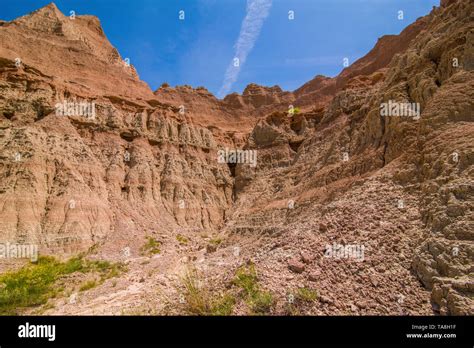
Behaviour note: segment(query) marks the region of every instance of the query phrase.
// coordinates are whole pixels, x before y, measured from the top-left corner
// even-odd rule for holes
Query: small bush
[[[229,294],[214,296],[206,287],[202,286],[202,282],[197,271],[194,269],[188,271],[183,279],[183,283],[185,290],[184,294],[185,308],[189,314],[206,316],[207,315],[228,315],[232,314],[233,308],[235,301],[234,297]]]
[[[111,264],[106,261],[93,261],[85,260],[80,256],[72,258],[65,262],[61,262],[51,257],[41,256],[36,263],[27,265],[19,270],[8,272],[0,275],[0,314],[7,315],[12,315],[17,314],[20,308],[44,304],[50,298],[55,297],[64,290],[54,286],[56,281],[65,276],[77,272],[98,272],[103,280],[115,276],[123,269],[121,265]]]
[[[188,238],[187,238],[184,236],[180,234],[179,233],[176,237],[177,241],[181,244],[183,245],[188,243],[189,242]]]
[[[305,305],[309,304],[317,300],[318,295],[316,290],[310,288],[302,287],[304,288],[299,288],[293,291],[288,294],[288,300],[284,308],[285,312],[285,315],[302,315],[301,310],[305,308]]]
[[[245,291],[247,295],[251,295],[255,293],[258,289],[257,276],[254,265],[251,263],[248,267],[242,266],[236,271],[236,275],[234,279],[234,284],[241,288]]]
[[[40,257],[35,265],[29,265],[17,271],[9,272],[0,276],[0,283],[2,287],[0,290],[0,314],[16,314],[16,308],[37,305],[45,303],[49,297],[53,296],[55,290],[51,286],[67,267],[60,268],[58,262],[51,258],[47,257]]]
[[[219,246],[222,242],[222,239],[220,238],[214,238],[212,239],[208,242],[212,245],[217,246],[215,247]]]
[[[93,288],[97,286],[98,284],[95,280],[91,280],[86,282],[79,288],[79,291],[86,291]]]
[[[233,283],[244,291],[245,300],[253,314],[262,314],[269,313],[274,304],[274,300],[272,295],[270,292],[262,291],[259,287],[257,274],[254,265],[250,264],[248,267],[242,266],[237,270]]]
[[[148,237],[146,243],[141,249],[142,254],[151,255],[159,254],[161,251],[160,246],[161,248],[161,242],[158,241],[151,237]]]
[[[293,112],[289,114],[292,115],[296,115],[300,113],[301,111],[302,110],[298,107],[294,107],[293,110]]]
[[[184,298],[187,309],[189,313],[199,315],[205,315],[210,312],[210,298],[209,294],[207,290],[202,288],[199,283],[197,271],[195,270],[188,271],[183,279],[183,284],[185,288]]]
[[[304,302],[314,302],[317,298],[317,291],[313,289],[307,288],[298,288],[296,292],[296,294],[295,298]]]
[[[234,296],[233,296],[229,294],[226,294],[216,299],[212,306],[212,313],[213,315],[224,316],[228,316],[232,314],[235,303],[236,302]]]
[[[222,239],[218,238],[214,238],[209,241],[209,242],[206,246],[206,251],[209,253],[215,252],[220,244],[222,243]]]
[[[269,292],[258,291],[260,292],[255,293],[249,300],[249,302],[253,312],[256,314],[262,314],[269,313],[274,303],[273,295]]]

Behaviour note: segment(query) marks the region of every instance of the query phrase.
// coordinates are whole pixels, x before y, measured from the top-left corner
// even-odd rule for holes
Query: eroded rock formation
[[[10,22],[0,22],[0,242],[39,243],[41,252],[67,255],[97,247],[102,257],[117,259],[125,246],[137,254],[148,236],[159,238],[164,248],[163,260],[151,265],[163,272],[146,280],[145,285],[171,287],[172,276],[182,262],[205,265],[215,287],[223,287],[238,264],[253,261],[265,286],[284,300],[287,288],[316,283],[322,299],[310,314],[433,314],[473,314],[473,161],[474,40],[473,3],[442,0],[441,6],[406,28],[401,34],[381,37],[372,51],[333,78],[318,76],[293,92],[282,91],[280,87],[247,86],[242,95],[234,93],[220,101],[204,88],[162,86],[153,93],[107,40],[96,16],[65,17],[53,4]],[[120,305],[103,307],[104,314],[156,300],[142,285],[129,290],[144,267],[137,265],[120,296]],[[223,148],[257,151],[257,165],[218,163],[217,151]],[[380,106],[389,101],[420,104],[420,117],[380,116]],[[331,245],[363,245],[363,260],[326,258]],[[57,115],[58,102],[95,103],[94,115]],[[91,297],[80,306],[62,306],[56,313],[89,313],[96,299]],[[223,235],[225,242],[207,249],[199,238],[202,233]],[[96,298],[113,290],[106,285],[96,291]],[[274,309],[275,313],[285,313],[281,304]]]

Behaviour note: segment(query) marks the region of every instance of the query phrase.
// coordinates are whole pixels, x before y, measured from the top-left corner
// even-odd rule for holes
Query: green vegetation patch
[[[193,315],[198,315],[207,316],[211,315],[226,316],[231,315],[235,304],[235,298],[230,294],[212,294],[206,287],[202,286],[202,282],[197,271],[193,269],[194,270],[189,270],[183,279],[184,291],[183,297],[186,312]]]
[[[296,292],[295,299],[305,302],[313,302],[317,300],[318,294],[316,290],[309,288],[304,287],[302,288],[298,288]]]
[[[54,286],[57,280],[67,275],[77,272],[86,273],[91,272],[95,272],[100,274],[101,281],[116,276],[123,270],[123,266],[118,264],[112,264],[107,261],[92,261],[84,259],[80,256],[72,258],[64,262],[59,261],[52,257],[47,256],[43,256],[38,259],[37,263],[30,264],[18,270],[5,273],[0,276],[0,315],[14,315],[18,314],[18,309],[28,307],[45,304],[49,298],[55,297],[64,290]]]
[[[295,115],[299,114],[301,111],[302,110],[298,107],[294,107],[292,111],[293,111],[292,114]],[[291,112],[290,113],[291,115]]]
[[[187,238],[184,236],[180,234],[179,233],[176,237],[176,238],[179,243],[183,245],[188,243],[189,242],[188,238]]]
[[[147,241],[143,247],[141,249],[142,254],[149,255],[153,255],[161,253],[161,248],[160,250],[161,244],[161,242],[160,242],[155,239],[151,237],[147,237]]]
[[[209,242],[211,245],[216,246],[216,247],[220,245],[223,241],[221,238],[216,237],[216,238],[211,239]]]
[[[294,290],[287,294],[287,302],[285,306],[285,315],[303,315],[302,310],[312,303],[316,301],[318,297],[317,290],[305,287],[301,287]]]
[[[266,314],[270,312],[275,302],[272,294],[269,292],[261,290],[258,283],[258,277],[253,263],[249,265],[240,267],[237,271],[233,283],[243,290],[245,300],[253,314]]]
[[[95,280],[88,280],[90,281],[86,281],[79,289],[79,291],[86,291],[95,287],[100,284]]]

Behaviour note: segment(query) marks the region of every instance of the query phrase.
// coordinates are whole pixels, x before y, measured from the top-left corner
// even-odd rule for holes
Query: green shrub
[[[38,262],[27,265],[18,270],[5,273],[0,276],[0,314],[7,315],[13,315],[18,313],[18,309],[33,306],[44,304],[50,298],[55,297],[64,290],[54,286],[56,281],[65,276],[77,272],[98,272],[103,280],[115,276],[123,269],[121,265],[111,264],[106,261],[93,261],[85,260],[80,256],[72,258],[65,262],[61,262],[51,257],[43,256],[38,258]]]
[[[317,298],[317,292],[316,290],[304,287],[305,288],[299,288],[297,289],[295,298],[304,302],[314,302]]]
[[[180,234],[179,233],[176,237],[177,241],[181,244],[184,245],[182,244],[187,244],[189,242],[188,238],[187,238],[184,236]]]
[[[270,312],[272,307],[274,303],[274,300],[272,295],[270,292],[258,291],[251,297],[248,301],[253,312],[253,313],[258,314],[265,314]]]
[[[243,266],[237,269],[235,278],[234,279],[234,284],[243,289],[246,294],[252,296],[258,289],[258,280],[254,265],[252,263],[247,267]]]
[[[202,286],[198,272],[194,269],[187,272],[183,279],[183,284],[185,289],[184,294],[184,300],[186,312],[193,315],[231,315],[232,313],[235,300],[233,296],[229,294],[221,295],[214,295],[204,286]]]
[[[95,281],[97,280],[90,280],[86,282],[79,288],[79,291],[86,291],[93,288],[97,286],[99,284]]]
[[[186,274],[183,279],[183,284],[185,288],[184,296],[184,300],[186,305],[187,311],[192,314],[201,315],[205,315],[210,312],[210,297],[207,289],[201,287],[199,283],[197,271],[195,270],[189,270]]]
[[[274,304],[274,300],[272,295],[270,292],[262,291],[259,287],[257,275],[254,264],[240,267],[237,271],[233,283],[243,290],[246,303],[254,314],[262,314],[269,313]]]
[[[3,274],[0,278],[1,289],[0,290],[0,314],[15,314],[15,308],[36,305],[45,303],[50,296],[51,298],[55,290],[51,286],[65,268],[61,270],[57,261],[51,258],[40,257],[35,265],[27,266],[17,271],[10,272]]]
[[[222,242],[222,239],[220,238],[214,238],[212,239],[208,242],[212,245],[217,246],[215,247],[219,246]]]
[[[287,294],[288,298],[287,302],[284,308],[285,315],[302,315],[301,310],[308,304],[313,302],[317,300],[318,295],[316,290],[310,288],[302,287],[304,288],[299,288]]]
[[[233,308],[235,304],[235,297],[229,294],[225,294],[214,300],[214,302],[212,306],[212,315],[227,316],[231,315],[233,311]]]
[[[161,251],[160,246],[161,248],[161,242],[158,241],[151,237],[147,237],[147,241],[145,245],[141,248],[141,252],[144,254],[151,255],[159,254]]]
[[[302,110],[298,107],[294,107],[293,110],[292,114],[290,111],[290,115],[296,115],[300,113],[301,111]]]

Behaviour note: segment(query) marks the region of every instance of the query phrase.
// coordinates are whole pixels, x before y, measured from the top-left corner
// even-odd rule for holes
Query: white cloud
[[[267,18],[270,8],[272,4],[272,0],[247,0],[247,6],[246,15],[243,21],[238,39],[234,46],[235,54],[225,73],[224,80],[218,94],[221,97],[225,96],[230,90],[237,79],[241,68],[244,64],[248,55],[252,50],[259,35],[265,19]],[[236,58],[240,61],[238,66],[234,66],[234,59]]]

